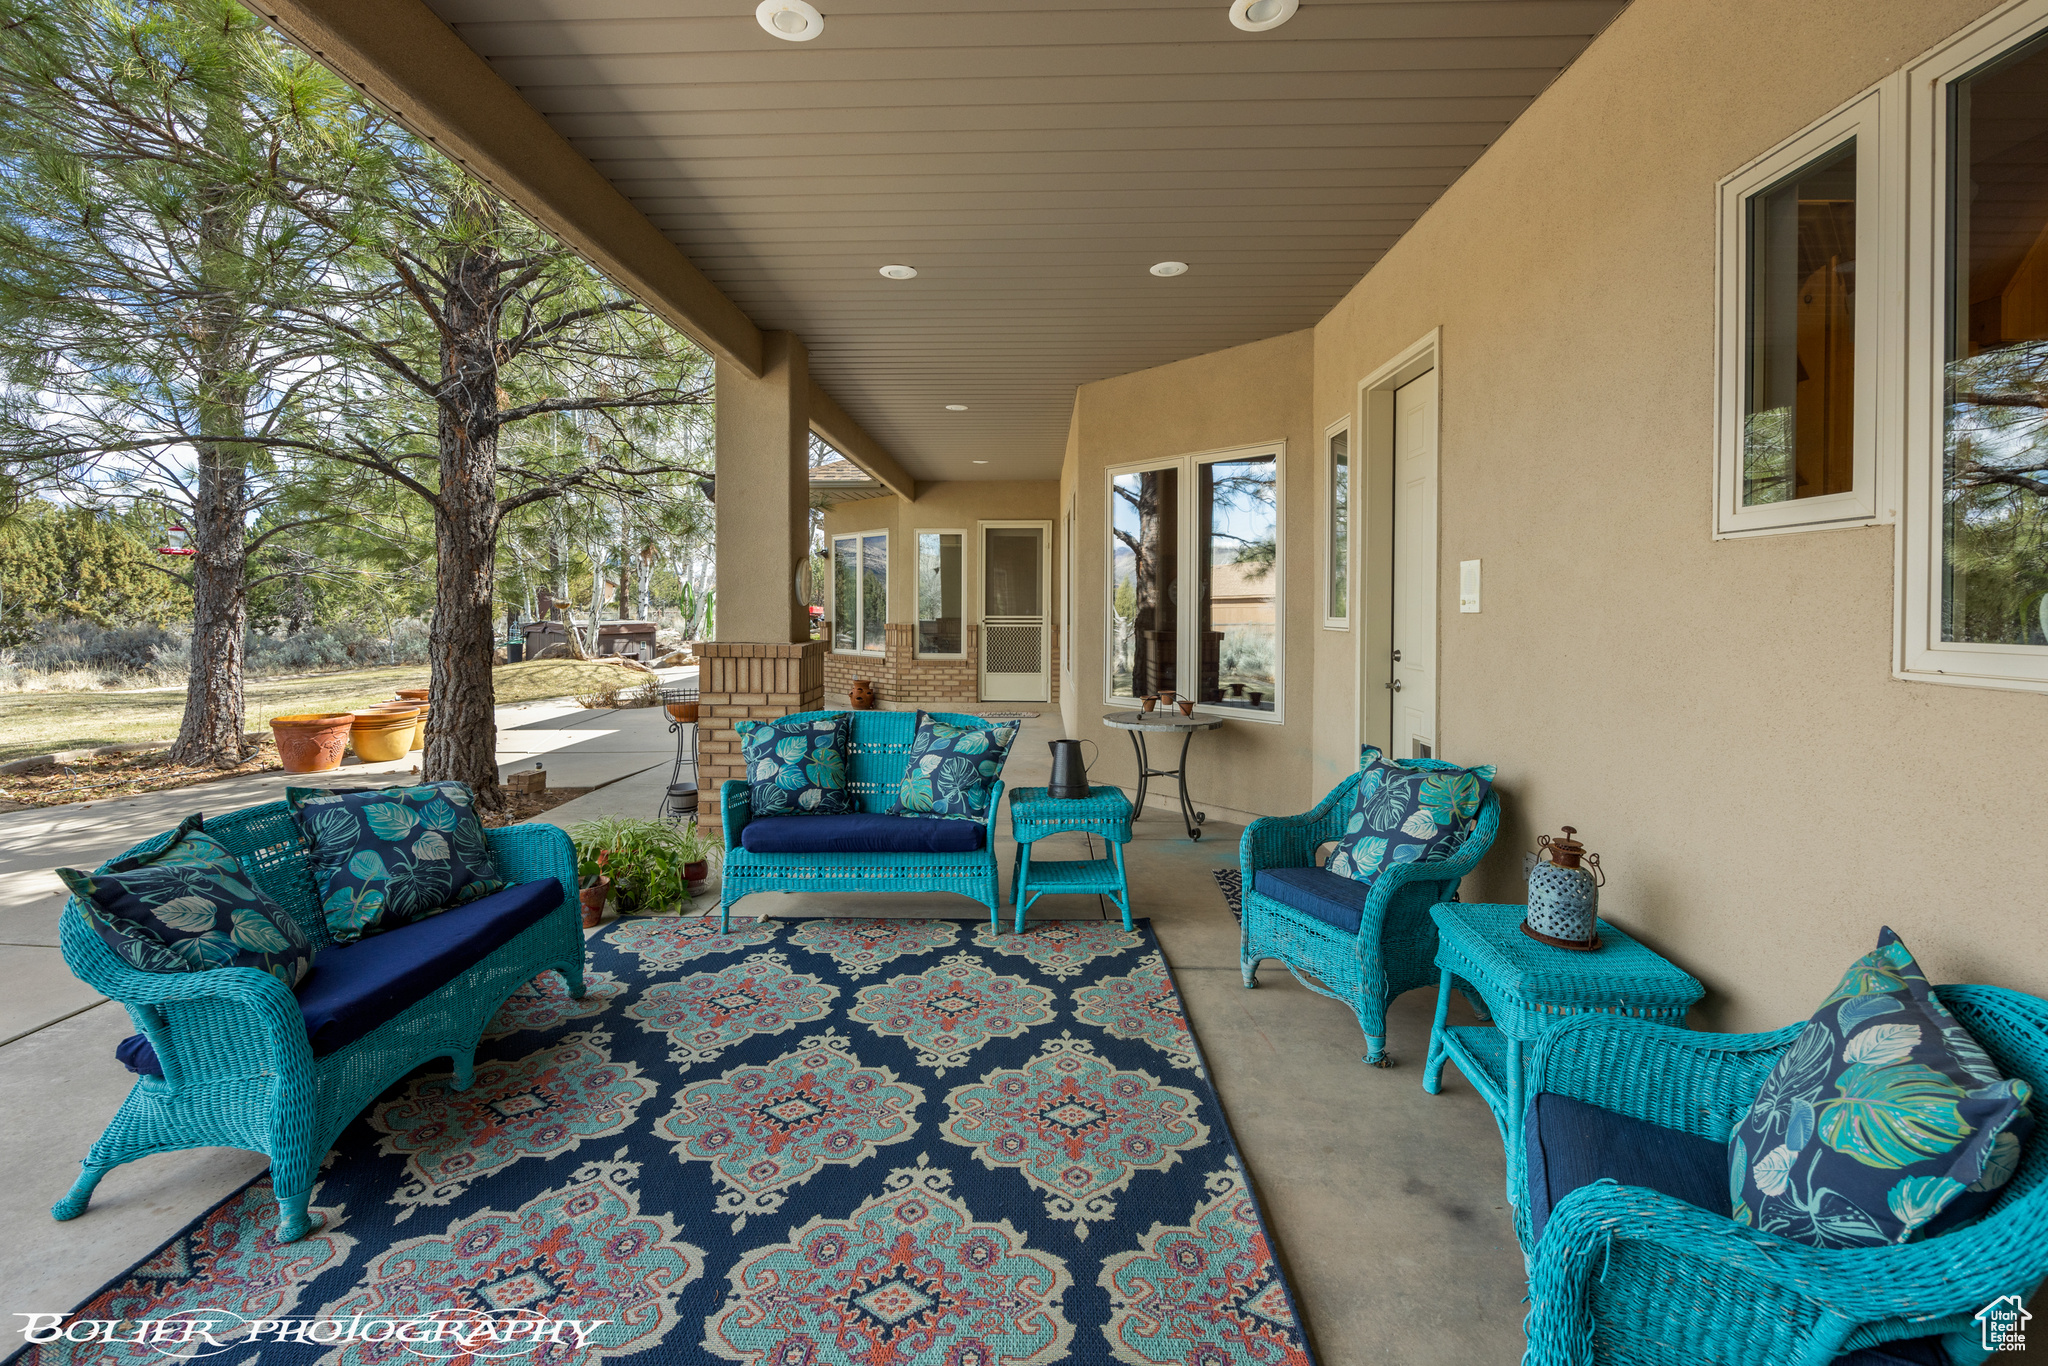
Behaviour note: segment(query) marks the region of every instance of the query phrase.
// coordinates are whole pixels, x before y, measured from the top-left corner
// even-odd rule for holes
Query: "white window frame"
[[[1719,539],[1890,523],[1896,519],[1901,414],[1895,401],[1887,402],[1903,365],[1899,300],[1903,288],[1904,88],[1897,76],[1863,93],[1720,181],[1717,187],[1717,314],[1716,415],[1713,536]],[[1741,505],[1744,411],[1748,382],[1747,338],[1751,296],[1748,209],[1752,199],[1853,138],[1857,151],[1857,296],[1852,489],[1847,492],[1751,507]]]
[[[1326,630],[1349,631],[1356,597],[1355,548],[1352,539],[1353,523],[1352,510],[1356,502],[1358,483],[1357,455],[1351,437],[1352,424],[1348,415],[1326,427],[1323,434],[1322,459],[1323,488],[1321,581],[1318,589],[1323,605],[1323,625]],[[1346,549],[1345,574],[1345,613],[1339,617],[1330,611],[1332,591],[1336,585],[1335,557],[1338,522],[1335,500],[1336,464],[1330,448],[1339,434],[1345,435],[1347,446],[1346,463],[1347,495],[1344,523]]]
[[[1075,528],[1078,494],[1070,491],[1068,496],[1063,530],[1060,590],[1061,594],[1061,617],[1059,638],[1061,673],[1068,678],[1073,677],[1075,652],[1071,646],[1073,636]]]
[[[891,568],[889,533],[886,528],[875,528],[867,531],[836,533],[828,537],[828,601],[832,604],[833,614],[828,625],[829,638],[833,643],[832,654],[880,659],[886,655],[887,606],[888,578]],[[864,639],[864,577],[857,568],[862,562],[865,539],[880,535],[884,540],[884,589],[883,640],[868,648]],[[853,650],[837,648],[837,596],[835,579],[839,569],[836,547],[839,542],[848,540],[856,542],[855,636],[862,644]]]
[[[1898,538],[1894,676],[1904,680],[2048,693],[2048,647],[1955,643],[1941,641],[1941,580],[1946,339],[1948,127],[1949,89],[1954,82],[2048,28],[2048,0],[2026,0],[1979,20],[1906,68],[1902,76],[1911,94],[1907,118],[1911,149],[1907,222],[1912,244],[1906,284],[1907,366],[1903,497]]]
[[[969,551],[972,538],[965,529],[924,527],[913,530],[912,556],[914,563],[922,559],[921,538],[926,535],[958,535],[961,539],[960,586],[962,651],[950,653],[927,653],[922,650],[917,629],[922,624],[921,607],[916,600],[920,587],[921,568],[913,571],[912,589],[913,658],[932,660],[963,660],[968,658],[965,646],[969,629],[979,618],[969,597],[969,586],[973,578],[970,568]]]
[[[1119,476],[1176,468],[1180,475],[1176,512],[1179,519],[1180,540],[1176,582],[1191,587],[1198,578],[1195,475],[1197,465],[1271,456],[1274,460],[1276,541],[1274,577],[1275,661],[1274,707],[1270,713],[1197,702],[1195,713],[1265,724],[1284,724],[1287,684],[1285,587],[1287,442],[1280,440],[1111,466],[1104,470],[1106,567],[1102,691],[1107,702],[1137,705],[1137,697],[1114,692],[1115,638],[1115,481]],[[1199,597],[1189,587],[1174,604],[1177,645],[1175,666],[1177,678],[1192,678],[1198,665],[1195,619]]]

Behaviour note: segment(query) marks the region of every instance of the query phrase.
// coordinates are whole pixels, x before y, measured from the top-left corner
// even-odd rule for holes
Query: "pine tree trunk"
[[[232,765],[241,762],[244,715],[244,654],[247,624],[246,560],[244,519],[246,488],[244,454],[241,446],[210,443],[200,446],[191,531],[194,611],[186,703],[179,733],[169,753],[173,762],[187,766]]]
[[[436,509],[436,606],[430,630],[430,717],[422,767],[424,781],[464,781],[475,791],[480,808],[495,811],[503,805],[497,779],[493,646],[493,595],[498,508],[495,489],[498,397],[496,352],[498,255],[482,247],[465,252],[449,264],[450,291],[444,303],[443,384],[439,416],[439,491]]]

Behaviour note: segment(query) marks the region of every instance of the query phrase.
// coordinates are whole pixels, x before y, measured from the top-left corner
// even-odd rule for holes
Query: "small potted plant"
[[[684,858],[683,878],[694,893],[697,885],[708,879],[710,864],[719,849],[700,833],[697,821],[693,819],[683,831],[679,849],[680,856]]]
[[[661,912],[688,898],[685,869],[692,856],[703,858],[703,847],[690,845],[691,835],[665,820],[612,816],[579,823],[568,831],[577,849],[579,861],[604,853],[615,906],[620,915]]]
[[[578,870],[580,887],[579,896],[582,908],[582,923],[585,929],[594,928],[601,923],[612,882],[606,871],[609,855],[607,850],[598,847],[586,853],[579,848]]]

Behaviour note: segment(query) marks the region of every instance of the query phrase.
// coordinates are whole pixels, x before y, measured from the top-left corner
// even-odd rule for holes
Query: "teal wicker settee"
[[[1278,958],[1306,987],[1351,1006],[1367,1039],[1366,1063],[1391,1067],[1385,1047],[1385,1014],[1392,1001],[1407,990],[1437,984],[1437,932],[1429,910],[1437,902],[1455,900],[1459,881],[1474,868],[1496,837],[1501,817],[1499,795],[1489,791],[1473,824],[1439,859],[1383,865],[1369,884],[1327,875],[1355,903],[1313,914],[1259,889],[1265,870],[1314,870],[1318,847],[1342,838],[1360,777],[1356,772],[1335,787],[1312,811],[1297,816],[1258,818],[1247,827],[1239,844],[1242,881],[1241,973],[1245,987],[1255,987],[1257,966],[1265,958]],[[1402,760],[1406,768],[1454,771],[1460,766],[1433,759]],[[1477,1010],[1484,1011],[1475,993],[1465,992]]]
[[[1524,1192],[1516,1228],[1530,1257],[1527,1366],[1819,1366],[1881,1345],[1939,1338],[1955,1366],[1986,1359],[1973,1317],[2004,1296],[2029,1297],[2048,1274],[2048,1129],[2037,1129],[1987,1215],[1930,1239],[1889,1246],[1824,1250],[1740,1224],[1726,1215],[1648,1187],[1596,1180],[1561,1195],[1531,1242],[1529,1157],[1510,1151],[1510,1176]],[[1804,1024],[1759,1034],[1707,1034],[1609,1014],[1562,1019],[1537,1045],[1530,1072],[1531,1102],[1556,1095],[1725,1148],[1732,1131]],[[2027,1080],[2038,1096],[2048,1095],[2048,1001],[1992,986],[1944,986],[1935,993],[2008,1077]],[[1871,1353],[1873,1359],[1918,1361],[1928,1357]]]
[[[474,1051],[487,1024],[512,992],[548,969],[563,972],[571,997],[583,996],[584,951],[572,844],[564,831],[551,825],[522,824],[485,832],[494,861],[521,913],[491,930],[488,898],[337,948],[325,923],[297,824],[281,800],[206,820],[205,829],[239,858],[247,875],[298,921],[315,949],[314,969],[299,990],[309,994],[328,959],[330,979],[345,970],[331,956],[371,948],[406,985],[382,999],[356,1003],[358,1035],[320,1056],[299,996],[276,977],[250,967],[174,973],[143,972],[123,962],[87,923],[75,896],[62,912],[61,943],[66,962],[82,981],[127,1009],[142,1036],[123,1045],[121,1057],[142,1076],[85,1159],[75,1186],[51,1211],[61,1221],[82,1215],[106,1171],[148,1154],[213,1145],[268,1155],[279,1212],[279,1241],[299,1239],[313,1227],[307,1208],[316,1173],[339,1132],[380,1093],[425,1061],[450,1058],[458,1091],[470,1085]],[[173,837],[167,832],[134,847],[121,857],[153,852]],[[534,886],[552,877],[560,889]]]
[[[721,891],[721,929],[728,929],[731,907],[745,896],[761,892],[820,893],[837,892],[898,893],[940,891],[959,893],[989,908],[992,929],[996,928],[1001,896],[994,847],[1003,783],[993,783],[985,820],[977,824],[976,847],[952,852],[756,852],[743,844],[745,829],[753,818],[749,782],[732,778],[723,784],[721,798],[725,847]],[[859,813],[885,818],[895,805],[916,730],[917,713],[911,712],[854,711],[846,777]],[[955,724],[986,725],[984,717],[929,712],[936,720]],[[829,817],[795,816],[778,818],[796,824],[834,820]],[[822,718],[836,714],[824,711],[794,715],[789,720]]]

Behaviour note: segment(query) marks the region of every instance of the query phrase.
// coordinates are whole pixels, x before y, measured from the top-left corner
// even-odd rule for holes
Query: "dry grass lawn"
[[[183,712],[183,688],[133,691],[44,692],[0,695],[0,761],[40,754],[120,743],[172,740],[176,735]],[[264,732],[273,716],[347,710],[390,699],[397,688],[427,687],[428,671],[424,665],[367,669],[247,684],[246,730]],[[576,695],[616,686],[638,686],[651,676],[617,663],[551,660],[500,666],[493,671],[497,702],[504,704]]]

